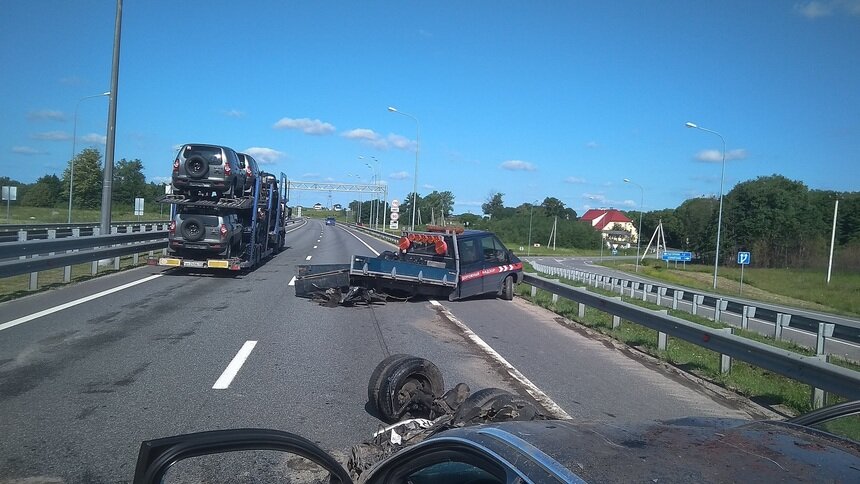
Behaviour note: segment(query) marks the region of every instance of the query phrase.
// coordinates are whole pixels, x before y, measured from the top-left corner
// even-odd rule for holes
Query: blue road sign
[[[662,253],[661,259],[665,261],[675,261],[688,262],[692,260],[692,252],[671,252],[667,251]]]
[[[737,257],[737,263],[741,265],[749,265],[750,263],[751,257],[751,253],[749,252],[738,252]]]

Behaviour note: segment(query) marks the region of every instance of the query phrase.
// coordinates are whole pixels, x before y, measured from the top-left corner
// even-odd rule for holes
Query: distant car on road
[[[325,224],[330,226],[334,226],[336,222],[335,218],[333,217],[327,217],[325,220]]]

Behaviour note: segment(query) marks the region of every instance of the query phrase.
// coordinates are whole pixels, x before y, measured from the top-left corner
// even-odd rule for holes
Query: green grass
[[[717,293],[790,306],[800,308],[834,313],[851,316],[860,316],[860,273],[833,273],[830,284],[826,284],[826,272],[822,270],[745,268],[744,272],[743,289],[740,285],[741,270],[737,267],[720,267],[718,271]],[[684,266],[670,263],[668,268],[665,262],[646,260],[645,264],[640,265],[639,275],[676,285],[705,291],[713,292],[713,266],[690,264]],[[635,265],[627,261],[622,262],[607,262],[602,265],[630,273],[635,273]]]
[[[669,363],[681,369],[753,400],[770,405],[782,405],[799,414],[811,411],[811,387],[807,385],[753,366],[736,359],[732,361],[732,370],[726,375],[721,373],[719,355],[700,346],[670,337],[665,351],[659,350],[656,331],[625,321],[616,329],[612,329],[612,315],[587,306],[584,318],[578,318],[578,304],[561,298],[553,305],[550,293],[538,289],[535,298],[531,297],[531,286],[522,283],[518,288],[518,294],[569,319],[613,338],[623,343]],[[813,351],[787,341],[779,341],[756,333],[734,328],[734,334],[769,345],[805,355],[814,355]],[[680,311],[669,310],[670,315],[710,327],[723,328],[730,326]],[[565,279],[560,279],[562,283],[574,286],[585,287],[591,292],[617,298],[618,294]],[[653,310],[666,308],[623,295],[624,301]],[[832,357],[832,363],[860,372],[860,365]],[[532,269],[529,264],[525,264],[527,271]]]
[[[62,268],[38,272],[38,287],[36,291],[29,291],[29,273],[0,279],[0,303],[38,292],[47,290],[64,285]],[[103,275],[116,272],[113,263],[108,266],[100,266],[96,276],[91,275],[92,263],[85,263],[72,266],[71,282],[79,282]],[[120,260],[120,271],[146,264],[148,252],[142,252],[139,256],[139,261],[137,266],[133,264],[133,255],[122,256]],[[161,251],[154,251],[157,256]]]
[[[18,207],[12,206],[10,212],[10,218],[7,222],[5,204],[0,211],[0,223],[23,224],[66,223],[68,219],[68,208]],[[165,220],[169,218],[169,206],[160,204],[148,203],[145,207],[144,215],[140,216],[140,220]],[[72,223],[93,222],[99,222],[101,218],[100,210],[72,209]],[[134,215],[133,207],[113,205],[111,213],[111,221],[136,221],[139,217]]]

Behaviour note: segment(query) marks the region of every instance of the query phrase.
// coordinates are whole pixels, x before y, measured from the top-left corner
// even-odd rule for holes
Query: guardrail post
[[[667,287],[658,287],[657,295],[656,299],[656,303],[658,306],[662,306],[662,298],[666,295],[667,291]]]
[[[91,264],[91,275],[93,276],[97,275],[98,269],[99,260],[94,260]],[[100,227],[93,227],[93,234],[91,235],[95,236],[100,235]]]
[[[814,387],[812,389],[812,404],[813,410],[822,408],[825,406],[826,398],[825,390]],[[828,355],[819,355],[815,357],[821,361],[828,362]]]
[[[647,302],[647,297],[648,295],[651,291],[653,286],[652,284],[648,284],[646,283],[643,290],[642,295],[642,300],[643,302]]]
[[[581,303],[578,303],[578,317],[582,319],[583,318],[585,317],[585,312],[586,308],[585,304]]]
[[[668,334],[658,331],[658,350],[662,351],[666,351],[668,344]],[[668,316],[668,310],[658,310],[657,312],[666,316]]]
[[[618,279],[618,283],[619,293],[622,297],[624,294],[624,289],[628,282],[628,281],[622,279]]]
[[[27,240],[27,232],[23,229],[18,231],[18,242],[26,242]],[[19,260],[23,260],[26,259],[26,256],[21,256],[20,255]]]
[[[536,296],[537,291],[537,287],[535,286],[531,286],[531,291],[530,293],[532,298],[535,298]]]
[[[748,306],[744,305],[742,311],[742,317],[741,326],[743,330],[748,330],[749,319],[755,317],[756,307],[752,306]]]
[[[832,337],[835,329],[835,324],[829,323],[819,323],[818,326],[816,346],[816,355],[825,355],[825,342],[826,338]]]
[[[630,284],[631,289],[630,293],[630,297],[633,298],[635,297],[635,291],[638,291],[640,287],[640,282],[631,282],[631,286]]]
[[[679,301],[683,298],[684,292],[684,291],[676,289],[673,294],[673,298],[672,307],[673,311],[678,309]]]
[[[698,315],[698,311],[699,305],[703,303],[704,297],[703,295],[696,295],[694,294],[692,300],[693,298],[692,305],[692,314],[694,315]]]
[[[612,329],[616,329],[619,328],[621,324],[621,320],[620,316],[614,315],[612,315]],[[623,299],[620,297],[612,297],[611,299],[618,301],[620,301]]]
[[[71,272],[72,266],[65,266],[63,269],[64,273],[63,274],[63,279],[64,283],[69,283],[71,280]],[[75,238],[80,237],[80,228],[72,228],[72,237]],[[66,253],[76,252],[74,250],[67,250]]]
[[[715,321],[720,323],[722,311],[725,311],[727,307],[728,301],[721,298],[719,298],[715,301],[714,320]]]
[[[114,258],[114,270],[118,271],[120,268],[121,257],[119,256],[118,256]],[[119,232],[119,228],[118,226],[115,226],[111,227],[111,233],[114,234],[118,234]],[[114,246],[118,245],[119,244],[115,244]]]
[[[781,339],[782,332],[782,328],[789,326],[790,322],[791,316],[790,314],[777,313],[777,316],[774,333],[774,339],[779,340]]]
[[[732,359],[729,355],[721,354],[720,357],[720,368],[721,374],[728,374],[731,370],[732,363]],[[726,328],[722,328],[721,331],[729,334],[733,334],[734,328],[730,327]]]
[[[559,294],[552,294],[552,304],[557,304],[559,296],[557,295]]]

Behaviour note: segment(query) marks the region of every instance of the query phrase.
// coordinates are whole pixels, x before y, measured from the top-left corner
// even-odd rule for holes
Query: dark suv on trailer
[[[181,147],[173,163],[172,182],[174,189],[181,193],[202,196],[209,196],[215,191],[218,195],[241,196],[245,189],[246,181],[246,172],[242,167],[237,153],[231,148],[222,146],[201,144],[186,144]]]
[[[246,179],[244,186],[244,191],[251,191],[255,185],[257,177],[261,174],[257,161],[249,155],[244,153],[238,153],[240,166],[244,171]]]
[[[197,255],[209,253],[213,256],[220,256],[225,258],[238,257],[242,243],[243,226],[237,214],[202,208],[185,209],[177,213],[169,226],[169,253],[183,255],[193,254]]]

